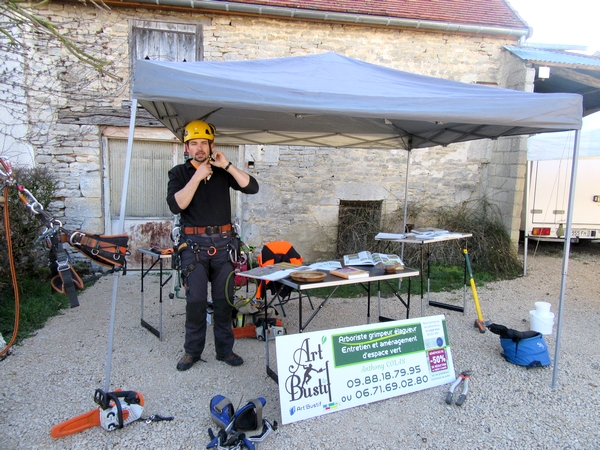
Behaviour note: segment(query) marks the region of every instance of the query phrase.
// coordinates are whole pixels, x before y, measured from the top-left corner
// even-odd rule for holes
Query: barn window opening
[[[128,186],[126,210],[125,214],[127,218],[169,218],[173,216],[168,207],[166,200],[168,180],[168,171],[176,164],[183,162],[183,145],[178,142],[169,142],[137,140],[133,144],[130,174],[130,178]],[[106,143],[108,151],[108,183],[107,190],[110,194],[110,213],[112,220],[119,217],[127,146],[127,139],[108,139]],[[223,152],[229,161],[240,162],[240,150],[238,146],[216,146],[215,151]],[[238,214],[239,197],[236,191],[230,190],[230,197],[233,216]]]
[[[367,250],[371,250],[374,245],[374,237],[381,229],[381,222],[383,201],[351,201],[341,200],[339,208],[337,250],[336,254],[338,258],[346,254]]]

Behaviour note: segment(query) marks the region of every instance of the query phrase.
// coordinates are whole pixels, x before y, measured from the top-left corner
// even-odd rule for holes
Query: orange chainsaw
[[[98,408],[67,420],[55,426],[51,430],[51,437],[57,438],[80,432],[89,428],[100,426],[109,432],[120,428],[141,418],[143,410],[144,402],[143,394],[133,391],[124,391],[118,390],[114,392],[105,392],[100,389],[96,389],[94,396],[94,401],[100,406]]]

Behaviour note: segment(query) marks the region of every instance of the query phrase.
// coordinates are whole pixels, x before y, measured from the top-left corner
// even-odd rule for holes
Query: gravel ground
[[[120,277],[111,374],[111,390],[119,388],[141,392],[145,398],[144,415],[174,416],[174,421],[153,423],[137,422],[110,433],[98,427],[56,440],[49,433],[53,425],[94,408],[93,391],[104,386],[113,275],[105,277],[80,295],[80,306],[50,320],[46,327],[17,347],[0,365],[0,449],[57,448],[143,448],[188,449],[205,448],[209,441],[207,429],[213,426],[208,407],[210,399],[217,394],[226,395],[236,406],[260,395],[267,400],[263,413],[267,420],[281,422],[277,384],[265,375],[264,343],[251,339],[239,339],[234,350],[245,358],[243,366],[235,368],[216,361],[211,336],[201,362],[185,373],[174,368],[182,352],[184,299],[166,299],[163,304],[163,342],[140,326],[140,292],[139,273]],[[257,449],[405,449],[534,449],[600,449],[600,245],[574,246],[569,271],[562,329],[558,382],[555,390],[551,386],[554,365],[528,370],[503,360],[498,336],[488,332],[481,334],[472,326],[477,313],[469,289],[465,314],[428,306],[425,315],[445,314],[456,372],[472,370],[469,396],[461,407],[444,403],[448,384],[278,427]],[[560,248],[550,246],[544,252],[530,253],[527,276],[477,288],[484,318],[520,330],[529,330],[529,312],[537,301],[550,302],[557,316],[562,256]],[[365,299],[331,299],[306,331],[363,324]],[[146,304],[145,319],[156,324],[158,277],[151,276],[145,286]],[[404,312],[397,300],[383,299],[382,315],[400,317]],[[291,303],[283,320],[288,332],[297,330],[297,310]],[[462,301],[462,290],[447,294],[434,294],[433,301]],[[544,336],[554,361],[557,326],[552,335]],[[419,299],[413,296],[411,318],[420,315]]]

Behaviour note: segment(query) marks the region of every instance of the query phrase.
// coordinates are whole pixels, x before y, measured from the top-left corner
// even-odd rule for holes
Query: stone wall
[[[69,227],[103,232],[104,220],[102,182],[103,171],[100,126],[58,123],[58,111],[83,112],[90,108],[120,108],[122,102],[129,100],[129,68],[128,44],[129,20],[140,19],[203,24],[204,59],[218,61],[277,57],[333,51],[351,57],[405,71],[471,83],[518,87],[518,81],[505,82],[509,73],[516,74],[516,68],[505,72],[502,46],[516,43],[515,38],[507,38],[420,31],[416,29],[393,29],[224,15],[212,16],[195,12],[116,8],[104,13],[91,5],[51,3],[38,8],[38,12],[58,24],[93,55],[111,61],[107,69],[122,80],[99,75],[92,69],[78,62],[62,48],[32,32],[30,39],[32,50],[23,69],[27,77],[29,128],[28,139],[35,151],[37,165],[52,165],[61,178],[59,197],[52,205],[55,215]],[[395,151],[265,146],[246,146],[246,162],[254,160],[254,167],[246,169],[260,181],[261,189],[259,195],[244,197],[243,231],[246,242],[258,246],[269,240],[289,239],[308,260],[332,257],[336,247],[338,207],[340,200],[382,200],[384,212],[389,213],[403,207],[408,153],[402,150]],[[415,150],[410,153],[409,202],[423,211],[423,220],[437,209],[487,195],[500,204],[503,211],[512,211],[523,174],[521,146],[509,139],[498,142],[485,141]]]

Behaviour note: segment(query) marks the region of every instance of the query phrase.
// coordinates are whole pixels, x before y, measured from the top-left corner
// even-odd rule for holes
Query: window
[[[136,59],[145,59],[174,62],[190,62],[203,60],[202,31],[202,25],[135,20],[130,22],[130,74],[134,73]]]
[[[131,22],[130,44],[131,64],[132,70],[136,59],[146,59],[176,62],[184,62],[201,61],[203,57],[202,50],[202,26],[198,24],[187,24],[136,20]]]
[[[183,145],[171,142],[145,141],[135,141],[132,150],[125,217],[130,218],[168,218],[173,217],[166,203],[166,195],[168,179],[167,173],[177,159],[177,155],[183,155]],[[119,218],[127,145],[127,139],[108,139],[110,198],[110,211],[111,219]]]
[[[173,216],[168,207],[166,201],[168,178],[168,171],[176,164],[183,162],[183,145],[178,142],[136,140],[133,145],[129,178],[125,217],[129,219],[169,219]],[[127,145],[127,139],[112,138],[107,140],[108,154],[108,178],[110,197],[110,215],[113,220],[119,218]],[[229,161],[238,164],[240,148],[236,146],[217,146],[214,151],[220,151],[224,153]],[[236,191],[230,190],[232,217],[237,214],[238,197]]]

